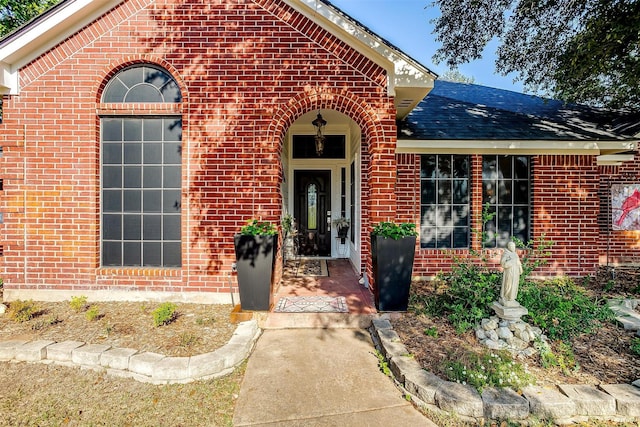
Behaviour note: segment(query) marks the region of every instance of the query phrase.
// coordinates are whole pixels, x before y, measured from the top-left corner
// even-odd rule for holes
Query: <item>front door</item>
[[[295,170],[294,175],[294,216],[297,222],[298,233],[296,245],[300,255],[307,256],[331,256],[331,171],[327,170]]]

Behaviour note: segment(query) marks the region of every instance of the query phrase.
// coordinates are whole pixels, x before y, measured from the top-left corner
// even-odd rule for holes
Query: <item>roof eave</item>
[[[284,0],[287,4],[342,40],[386,70],[388,75],[387,90],[388,95],[394,97],[397,118],[401,119],[407,116],[413,109],[429,92],[433,87],[437,74],[361,25],[333,6],[325,2],[313,0]]]
[[[19,69],[49,49],[76,32],[88,23],[97,18],[124,0],[66,0],[46,12],[9,35],[0,41],[0,94],[19,94]]]
[[[494,154],[525,155],[565,155],[569,154],[580,155],[613,155],[636,150],[638,146],[638,140],[420,140],[398,139],[395,153],[402,154]]]

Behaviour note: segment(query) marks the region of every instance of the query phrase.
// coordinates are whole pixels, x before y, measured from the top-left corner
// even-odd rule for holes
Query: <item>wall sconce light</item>
[[[322,132],[322,129],[326,126],[327,122],[322,116],[319,111],[316,118],[312,123],[316,130],[315,141],[316,153],[319,157],[323,154],[325,142],[325,137]]]

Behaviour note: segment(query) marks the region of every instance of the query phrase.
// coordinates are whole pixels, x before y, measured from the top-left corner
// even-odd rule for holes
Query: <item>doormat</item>
[[[306,276],[328,276],[328,269],[326,260],[314,259],[303,259],[299,260],[300,264],[298,268],[297,275]]]
[[[347,313],[348,311],[345,297],[313,296],[296,296],[292,297],[284,297],[280,298],[274,311],[276,312],[293,313]]]

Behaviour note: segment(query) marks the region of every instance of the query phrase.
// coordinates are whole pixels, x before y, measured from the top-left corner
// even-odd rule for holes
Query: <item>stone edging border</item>
[[[522,396],[509,388],[486,388],[482,394],[470,386],[444,380],[422,368],[409,352],[385,315],[373,320],[370,331],[374,344],[385,358],[395,380],[418,406],[422,406],[438,413],[454,413],[464,420],[477,422],[484,419],[495,420],[525,420],[531,416],[542,418],[550,418],[560,424],[565,424],[593,419],[608,420],[620,422],[640,420],[640,379],[631,384],[615,384],[595,386],[566,384],[551,388],[534,386],[524,387]]]
[[[261,333],[256,320],[251,320],[238,324],[230,340],[222,347],[212,352],[188,357],[168,357],[158,353],[144,352],[128,348],[113,348],[109,345],[89,344],[78,341],[66,341],[58,343],[46,340],[30,341],[21,341],[17,340],[0,342],[0,361],[19,361],[45,363],[51,363],[100,371],[104,371],[109,375],[125,378],[131,378],[141,382],[155,384],[185,383],[219,377],[229,374],[248,357]]]

